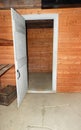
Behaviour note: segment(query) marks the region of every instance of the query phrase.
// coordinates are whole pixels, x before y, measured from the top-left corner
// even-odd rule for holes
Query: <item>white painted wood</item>
[[[16,73],[16,79],[17,95],[17,99],[18,107],[19,107],[24,97],[27,92],[28,86],[27,70],[27,60],[26,45],[26,30],[25,23],[25,19],[20,15],[13,9],[11,9],[12,23],[13,34],[14,50],[15,67]]]
[[[46,20],[51,19],[53,20],[53,55],[52,68],[53,68],[52,71],[52,91],[55,92],[56,92],[57,88],[57,60],[58,46],[58,14],[28,14],[30,15],[26,14],[28,15],[22,15],[25,19],[26,20],[44,20],[48,19]]]
[[[51,93],[55,93],[55,91],[51,90],[46,91],[48,90],[44,91],[40,91],[28,90],[28,93],[43,93],[47,94]]]
[[[58,16],[58,14],[25,14],[27,15],[22,15],[25,19],[26,20],[40,20],[53,19],[53,20],[57,18]]]
[[[53,66],[52,71],[52,87],[53,91],[55,91],[56,93],[57,89],[57,66],[58,52],[58,13],[54,18],[54,20],[53,25],[54,23],[53,29],[53,33],[54,31],[53,36],[53,65],[52,68]]]

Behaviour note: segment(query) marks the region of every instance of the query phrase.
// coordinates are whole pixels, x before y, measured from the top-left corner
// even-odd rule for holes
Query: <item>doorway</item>
[[[53,20],[49,20],[49,19],[47,20],[28,20],[26,21],[27,39],[27,44],[28,60],[28,76],[29,81],[28,90],[31,91],[52,91],[52,67],[53,51]]]
[[[53,21],[53,25],[51,23],[50,27],[52,25],[53,27],[53,45],[52,43],[53,47],[53,48],[52,52],[53,50],[52,56],[52,75],[50,76],[52,79],[51,85],[51,89],[49,89],[41,92],[56,92],[57,80],[57,59],[58,45],[58,14],[32,14],[30,15],[22,15],[25,19],[27,21],[34,21],[34,23],[37,19],[38,20],[42,22],[43,20],[48,21],[48,20]],[[35,91],[39,92],[37,90],[32,92],[37,92]],[[28,91],[31,92],[33,91]],[[32,26],[31,24],[30,26]]]
[[[57,50],[58,46],[58,14],[38,14],[26,15],[22,15],[22,16],[13,9],[11,9],[12,23],[13,35],[14,51],[15,66],[16,76],[16,81],[17,93],[17,97],[18,107],[19,107],[26,93],[30,91],[27,90],[29,89],[28,82],[28,73],[27,69],[28,63],[26,49],[26,21],[31,20],[47,20],[45,21],[50,20],[54,21],[53,22],[53,39],[52,39],[53,41],[52,54],[53,52],[52,57],[52,73],[51,78],[52,76],[52,81],[51,86],[52,86],[50,90],[46,91],[46,90],[41,92],[47,93],[48,92],[52,92],[52,93],[56,92],[57,80],[57,56],[58,48]],[[36,92],[35,90],[34,92]],[[37,92],[39,92],[38,90]]]

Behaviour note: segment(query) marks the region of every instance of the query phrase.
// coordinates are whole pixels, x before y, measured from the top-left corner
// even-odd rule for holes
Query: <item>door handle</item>
[[[20,72],[17,68],[17,79],[21,78],[20,77]]]

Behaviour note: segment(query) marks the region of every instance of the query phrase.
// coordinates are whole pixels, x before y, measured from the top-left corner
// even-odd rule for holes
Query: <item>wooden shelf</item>
[[[5,73],[11,68],[15,65],[9,64],[0,64],[0,77]]]
[[[0,46],[13,46],[13,41],[12,40],[0,39]]]

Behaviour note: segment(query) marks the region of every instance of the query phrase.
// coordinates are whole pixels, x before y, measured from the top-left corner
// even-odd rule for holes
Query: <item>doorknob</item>
[[[17,79],[21,78],[20,77],[20,72],[21,71],[17,70]]]

